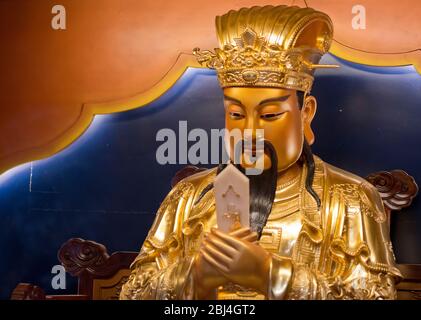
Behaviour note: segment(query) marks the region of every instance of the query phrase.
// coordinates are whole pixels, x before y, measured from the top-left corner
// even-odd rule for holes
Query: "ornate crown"
[[[298,90],[306,92],[310,91],[314,79],[313,74],[315,68],[338,67],[333,65],[321,65],[317,64],[323,54],[329,50],[332,37],[332,25],[328,16],[309,8],[305,8],[282,6],[267,6],[263,7],[244,8],[238,11],[231,11],[221,17],[216,17],[217,32],[221,48],[216,48],[214,52],[208,51],[202,51],[198,48],[193,49],[193,53],[201,64],[216,70],[218,74],[218,79],[222,87],[248,86],[278,87]]]

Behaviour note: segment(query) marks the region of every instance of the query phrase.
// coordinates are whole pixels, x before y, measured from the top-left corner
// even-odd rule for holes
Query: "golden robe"
[[[220,299],[394,299],[396,295],[395,283],[402,277],[395,264],[387,220],[382,201],[376,189],[365,180],[328,164],[315,156],[316,167],[313,186],[322,203],[319,210],[313,197],[304,188],[307,167],[302,168],[300,191],[287,207],[278,205],[276,199],[259,243],[272,255],[269,289],[264,295],[232,284],[217,289],[215,298]],[[137,258],[132,265],[132,271],[120,294],[121,299],[196,299],[195,286],[191,271],[191,267],[205,232],[216,225],[215,201],[212,189],[203,198],[197,201],[204,188],[213,182],[217,169],[210,169],[184,179],[175,186],[161,204],[154,222]]]

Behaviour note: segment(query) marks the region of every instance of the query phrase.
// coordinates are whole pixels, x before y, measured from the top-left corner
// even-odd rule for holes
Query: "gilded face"
[[[295,90],[276,88],[250,87],[233,87],[224,89],[225,119],[225,126],[229,131],[236,128],[242,130],[251,129],[253,133],[253,147],[255,147],[256,135],[256,129],[264,129],[264,140],[268,141],[274,146],[278,160],[278,171],[286,170],[298,160],[301,154],[305,136],[309,144],[313,144],[314,136],[311,130],[310,125],[316,110],[316,100],[311,96],[306,98],[302,109],[300,109],[297,95]],[[248,167],[247,163],[251,163],[250,159],[253,154],[253,150],[245,151],[242,155],[242,166]],[[270,157],[264,153],[264,168],[267,169],[271,167]],[[234,143],[230,143],[231,153],[233,155]]]

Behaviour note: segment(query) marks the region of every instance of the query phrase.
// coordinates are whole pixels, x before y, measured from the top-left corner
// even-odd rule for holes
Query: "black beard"
[[[266,224],[268,217],[271,211],[275,196],[277,181],[277,165],[278,161],[275,149],[271,143],[265,140],[264,143],[264,152],[271,158],[271,167],[260,174],[256,175],[248,175],[250,190],[250,230],[257,232],[259,239],[263,229]],[[246,175],[246,170],[240,165],[238,160],[241,153],[241,148],[236,147],[236,154],[234,166]],[[226,165],[218,170],[218,173],[224,169]]]
[[[269,215],[271,211],[275,196],[278,175],[277,168],[278,159],[274,148],[272,144],[265,140],[264,143],[264,147],[265,153],[271,158],[271,168],[265,170],[259,175],[248,175],[250,186],[250,229],[258,233],[258,238],[260,239],[262,231],[267,221]],[[321,201],[317,194],[312,187],[315,169],[315,165],[313,155],[310,147],[306,140],[304,142],[303,151],[299,161],[306,164],[308,169],[305,185],[306,189],[315,200],[317,203],[319,209],[321,205]],[[201,193],[195,202],[195,204],[199,203],[206,193],[213,188],[213,182],[203,189]],[[228,165],[222,164],[218,166],[217,175]],[[245,169],[239,164],[234,164],[239,170],[245,174]],[[236,148],[236,160],[241,153],[243,148]],[[240,161],[234,161],[238,163]]]

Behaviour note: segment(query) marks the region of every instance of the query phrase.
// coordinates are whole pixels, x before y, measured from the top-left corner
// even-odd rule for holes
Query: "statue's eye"
[[[275,120],[279,118],[280,118],[280,116],[285,112],[280,112],[276,113],[266,113],[261,115],[260,118],[266,120]]]
[[[245,115],[239,112],[229,112],[230,116],[231,119],[235,120],[239,120],[244,119],[245,116],[243,116]]]

